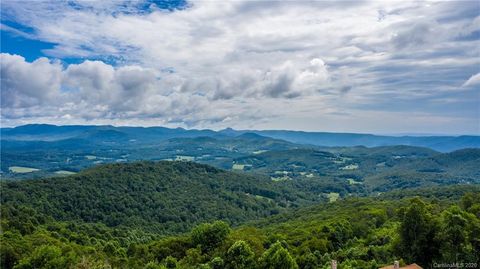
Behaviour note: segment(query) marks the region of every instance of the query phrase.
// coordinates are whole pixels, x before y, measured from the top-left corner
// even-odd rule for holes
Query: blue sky
[[[47,49],[51,49],[56,44],[41,41],[33,39],[29,39],[12,31],[7,31],[2,28],[1,35],[1,44],[2,52],[5,53],[21,55],[29,61],[33,61],[38,58],[46,56],[42,52],[42,50]],[[2,25],[16,29],[21,29],[22,32],[32,33],[33,29],[25,27],[13,21],[2,20]]]
[[[31,123],[142,125],[147,126],[158,125],[193,128],[281,129],[381,133],[480,134],[480,4],[476,1],[334,1],[237,1],[231,2],[197,1],[1,1],[1,114],[3,127]]]
[[[2,27],[1,34],[1,49],[2,53],[14,54],[23,56],[28,61],[33,61],[41,57],[49,57],[49,54],[42,51],[46,50],[50,50],[60,43],[40,40],[35,34],[36,29],[16,19],[15,12],[2,9],[1,20]],[[107,11],[113,16],[117,16],[121,14],[136,16],[142,16],[158,10],[162,10],[166,12],[171,12],[188,8],[188,3],[182,0],[160,1],[151,0],[151,1],[118,2],[120,3]],[[99,59],[92,57],[62,57],[61,61],[67,64],[76,63],[80,63],[87,59],[92,60],[99,60],[108,61],[105,59]],[[71,9],[82,11],[89,10],[93,11],[93,7],[86,6],[81,2],[69,1],[66,3]],[[24,5],[32,1],[24,1]]]

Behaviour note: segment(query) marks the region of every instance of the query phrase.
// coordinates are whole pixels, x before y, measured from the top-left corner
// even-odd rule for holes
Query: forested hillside
[[[59,221],[30,207],[30,203],[23,201],[14,206],[2,203],[2,228],[0,252],[2,261],[2,268],[247,268],[265,269],[270,268],[329,268],[331,259],[337,260],[341,269],[352,268],[378,268],[399,259],[402,264],[414,262],[428,268],[435,262],[460,261],[474,264],[480,262],[480,190],[478,186],[457,186],[405,191],[373,198],[350,198],[332,203],[302,208],[238,226],[232,226],[229,219],[201,224],[186,233],[173,236],[145,232],[144,227],[131,223],[128,229],[120,227],[108,227],[102,224],[79,221]]]
[[[443,154],[427,148],[407,146],[361,147],[324,147],[295,144],[250,133],[245,133],[234,137],[181,137],[154,142],[128,141],[120,143],[110,142],[106,140],[102,142],[78,139],[70,139],[54,141],[2,141],[1,178],[8,179],[41,178],[74,174],[86,168],[107,163],[123,163],[141,160],[193,161],[210,165],[221,169],[242,172],[276,181],[275,185],[291,187],[307,196],[306,200],[315,200],[334,196],[365,195],[399,189],[427,186],[479,183],[480,170],[477,164],[480,160],[480,149],[465,149]]]
[[[1,191],[2,227],[0,252],[3,268],[231,268],[237,269],[308,268],[328,268],[331,259],[339,260],[339,268],[377,268],[398,259],[403,263],[415,262],[427,268],[435,262],[458,260],[478,263],[480,246],[480,195],[478,163],[480,159],[479,149],[468,149],[447,153],[440,153],[422,148],[398,146],[375,148],[333,148],[326,150],[304,148],[264,151],[234,160],[234,164],[243,168],[233,172],[198,163],[183,161],[145,161],[99,165],[69,176],[22,180],[4,180],[0,182]],[[254,135],[244,135],[239,144],[246,138],[257,144],[259,140],[273,141]],[[207,146],[211,138],[194,138],[192,148],[199,142]]]
[[[480,0],[409,0],[403,1],[309,0],[0,0],[0,269],[480,269]]]
[[[317,201],[322,198],[302,191],[287,184],[280,184],[263,177],[257,177],[224,171],[205,165],[186,162],[165,162],[141,162],[125,164],[110,164],[96,167],[68,177],[6,182],[1,183],[2,192],[1,201],[4,206],[18,207],[24,205],[32,208],[41,213],[52,217],[57,220],[99,222],[111,227],[120,226],[134,226],[164,234],[184,231],[201,222],[223,219],[235,224],[244,221],[276,214],[288,207],[295,207]]]
[[[364,147],[309,149],[294,149],[270,151],[234,159],[236,165],[243,165],[245,171],[266,174],[273,180],[284,181],[294,180],[300,183],[315,182],[319,185],[315,187],[326,192],[337,192],[344,196],[350,193],[363,194],[369,194],[373,192],[383,192],[395,189],[401,189],[426,186],[479,183],[480,173],[480,149],[465,149],[447,153],[439,153],[426,148],[403,146],[391,146],[387,147],[369,148]]]

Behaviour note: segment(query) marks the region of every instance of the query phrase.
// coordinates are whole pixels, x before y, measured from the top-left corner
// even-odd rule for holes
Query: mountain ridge
[[[118,135],[124,139],[131,139],[129,140],[141,139],[147,142],[183,137],[197,137],[201,136],[214,137],[240,137],[246,134],[247,139],[255,134],[266,137],[283,140],[294,143],[320,146],[335,147],[365,146],[369,147],[399,145],[405,145],[427,147],[439,151],[445,152],[465,148],[480,148],[480,136],[470,135],[448,136],[392,136],[361,133],[310,132],[304,131],[278,130],[237,130],[230,128],[217,131],[206,129],[194,129],[170,128],[158,126],[150,127],[140,127],[101,125],[66,125],[31,124],[8,128],[1,128],[2,139],[9,140],[43,140],[50,141],[81,137],[90,136],[95,137],[95,133],[102,133],[116,131]]]

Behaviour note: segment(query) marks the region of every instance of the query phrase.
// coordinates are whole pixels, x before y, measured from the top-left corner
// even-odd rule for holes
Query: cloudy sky
[[[13,126],[28,123],[133,125],[198,128],[277,129],[386,133],[480,134],[480,5],[478,1],[230,1],[75,1],[40,1],[2,0],[1,5],[1,126]]]

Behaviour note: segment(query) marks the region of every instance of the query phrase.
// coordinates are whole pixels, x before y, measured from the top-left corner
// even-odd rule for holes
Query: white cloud
[[[463,87],[467,87],[480,86],[480,73],[478,73],[476,74],[471,76],[462,86]]]
[[[180,85],[186,81],[176,79],[176,74],[158,72],[153,69],[130,65],[118,67],[114,67],[99,61],[86,61],[80,64],[72,64],[65,68],[58,62],[42,58],[30,63],[20,56],[1,53],[2,84],[2,117],[4,121],[46,119],[61,121],[67,120],[82,120],[95,121],[99,119],[115,121],[122,120],[133,122],[134,119],[146,122],[161,124],[175,123],[190,126],[220,122],[230,119],[240,119],[236,115],[237,111],[242,111],[242,120],[257,118],[258,109],[253,109],[247,104],[239,104],[237,99],[229,102],[219,101],[192,91],[184,91]],[[263,117],[268,117],[270,113],[262,112]]]
[[[235,123],[246,125],[293,112],[292,104],[301,108],[305,117],[352,111],[359,113],[361,105],[384,113],[394,109],[413,110],[438,116],[437,106],[416,105],[417,99],[451,98],[454,91],[480,63],[478,51],[479,41],[474,35],[478,30],[479,15],[471,12],[478,6],[476,2],[370,1],[301,2],[259,1],[193,1],[190,8],[169,12],[155,9],[151,12],[135,12],[139,2],[121,5],[114,1],[46,2],[4,1],[2,14],[34,29],[28,36],[59,45],[43,52],[53,58],[73,57],[104,60],[104,62],[92,60],[64,67],[60,63],[42,58],[30,64],[17,56],[3,55],[2,59],[2,109],[2,115],[7,118],[36,117],[54,115],[55,108],[74,120],[95,119],[100,122],[101,118],[120,121],[135,119],[144,122],[182,122],[194,126],[217,126]],[[463,100],[469,112],[476,113],[469,100]],[[22,83],[31,73],[35,73],[28,81],[29,87]],[[443,108],[447,112],[457,109],[452,105]]]
[[[1,54],[0,63],[1,61],[1,97],[2,107],[21,108],[41,105],[45,103],[54,96],[59,89],[61,84],[61,64],[58,62],[51,62],[46,58],[40,58],[31,63],[24,62],[23,57],[14,55],[5,54]]]

